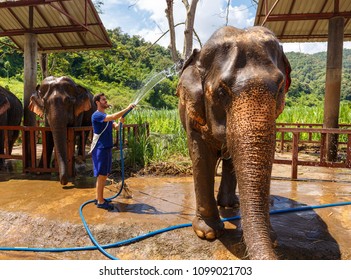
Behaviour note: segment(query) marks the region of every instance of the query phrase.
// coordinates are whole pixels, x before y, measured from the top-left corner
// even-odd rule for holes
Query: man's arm
[[[119,111],[119,112],[107,115],[106,116],[104,120],[104,122],[106,122],[116,120],[120,118],[129,110],[135,107],[135,104],[130,104],[128,107],[123,110]]]

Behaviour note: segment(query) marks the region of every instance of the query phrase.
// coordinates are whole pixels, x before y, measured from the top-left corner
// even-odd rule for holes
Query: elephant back
[[[22,120],[23,112],[23,107],[21,102],[13,93],[6,89],[0,86],[0,107],[6,103],[9,105],[7,110],[1,114],[0,118],[5,119],[6,117],[7,122],[3,124],[8,125],[20,125]]]

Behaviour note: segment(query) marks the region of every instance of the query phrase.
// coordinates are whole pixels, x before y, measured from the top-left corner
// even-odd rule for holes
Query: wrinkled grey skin
[[[21,101],[12,93],[4,88],[0,86],[0,126],[16,126],[21,124],[23,113],[23,107]],[[19,130],[15,131],[9,131],[9,153],[11,154],[13,146],[19,135]],[[0,130],[0,154],[4,154],[4,131]],[[4,165],[4,159],[0,159],[0,170]]]
[[[62,185],[68,184],[67,167],[67,137],[66,133],[67,127],[91,126],[91,116],[94,110],[96,110],[96,106],[92,101],[93,96],[87,89],[74,83],[74,81],[68,77],[53,77],[51,76],[44,79],[41,84],[37,86],[37,91],[31,97],[29,106],[30,110],[34,112],[40,116],[45,118],[45,125],[51,128],[52,134],[47,134],[47,162],[51,161],[52,152],[54,145],[59,169],[60,181]],[[78,154],[82,154],[82,148],[80,144],[78,147]]]
[[[250,259],[277,259],[270,236],[271,232],[269,213],[269,201],[271,173],[275,147],[275,120],[283,110],[285,96],[290,84],[290,65],[273,33],[262,27],[254,27],[247,30],[242,30],[231,27],[225,27],[216,31],[200,51],[195,50],[184,66],[177,89],[180,117],[187,134],[189,151],[193,166],[193,173],[196,197],[196,216],[193,222],[193,229],[200,238],[211,239],[219,237],[224,232],[224,226],[219,216],[218,205],[224,207],[234,207],[239,203],[235,192],[237,184],[239,192],[242,230]],[[222,177],[216,202],[214,194],[214,182],[216,162],[221,155],[224,155]]]

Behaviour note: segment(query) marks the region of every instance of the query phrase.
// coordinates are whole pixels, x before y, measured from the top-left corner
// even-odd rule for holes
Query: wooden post
[[[349,134],[347,134],[347,139],[348,137],[347,144],[347,153],[346,160],[347,168],[351,168],[351,135]]]
[[[292,159],[292,163],[291,178],[292,180],[296,180],[297,179],[298,159],[298,145],[300,134],[299,132],[293,132],[293,142]]]
[[[44,78],[48,77],[48,57],[47,53],[41,53],[39,56],[39,61],[41,69],[42,77],[42,79],[46,79]]]
[[[342,72],[343,36],[344,38],[344,17],[337,16],[329,20],[328,41],[327,59],[326,80],[325,92],[324,111],[324,128],[338,128],[339,111],[340,103],[341,80]],[[327,161],[335,161],[337,157],[337,147],[338,135],[334,134],[328,134],[326,146]]]
[[[29,110],[30,97],[35,90],[37,81],[37,50],[38,46],[36,34],[30,33],[30,32],[25,34],[24,55],[24,94],[23,99],[24,111],[23,126],[36,126],[36,121],[35,114]],[[31,157],[30,156],[31,152],[29,143],[26,141],[26,157],[27,161],[25,163],[26,166],[31,166],[33,163],[30,162]],[[34,11],[32,5],[29,8],[29,29],[33,29],[33,23]],[[27,138],[29,140],[29,134]]]

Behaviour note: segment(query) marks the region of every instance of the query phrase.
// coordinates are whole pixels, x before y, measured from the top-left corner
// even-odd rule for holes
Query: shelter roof
[[[112,44],[99,16],[91,0],[16,0],[8,1],[0,0],[0,37],[7,36],[16,44],[19,49],[24,50],[25,38],[25,33],[32,33],[37,34],[38,46],[38,51],[43,52],[51,52],[110,48]]]
[[[259,0],[255,21],[255,25],[262,25],[268,28],[274,32],[280,41],[285,42],[320,42],[328,40],[328,27],[329,19],[336,16],[341,16],[345,18],[344,33],[344,41],[351,41],[351,0]]]

